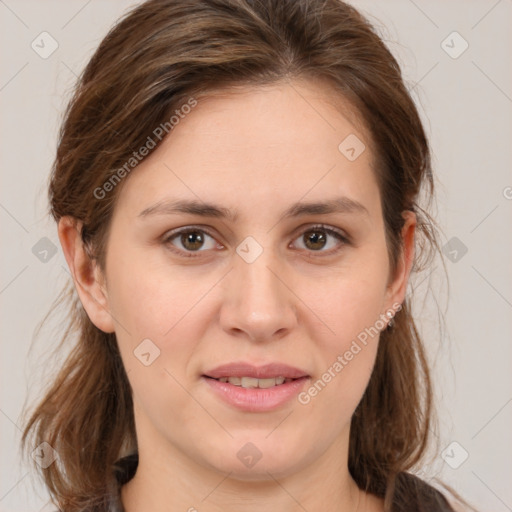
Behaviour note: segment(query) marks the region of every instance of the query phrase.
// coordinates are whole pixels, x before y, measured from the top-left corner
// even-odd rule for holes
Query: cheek
[[[379,320],[381,297],[365,291],[360,282],[361,286],[350,289],[348,287],[330,295],[331,299],[325,306],[331,313],[327,321],[334,334],[329,331],[321,338],[315,337],[316,365],[318,372],[312,379],[310,384],[299,397],[299,403],[305,406],[311,415],[320,418],[327,424],[334,426],[348,424],[367,387],[374,365],[378,347],[380,331],[377,324]]]
[[[182,321],[186,322],[188,313],[194,309],[212,286],[214,278],[206,276],[191,279],[190,272],[163,262],[162,258],[152,261],[147,257],[148,252],[132,250],[126,252],[126,257],[118,259],[119,263],[112,264],[109,271],[109,305],[113,314],[131,335],[135,339],[147,337],[160,341],[169,337],[180,325]],[[113,250],[111,261],[116,261]]]
[[[310,288],[307,295],[308,305],[314,311],[318,313],[326,328],[321,331],[326,333],[324,340],[331,348],[343,349],[362,332],[375,325],[380,318],[385,297],[387,278],[387,260],[373,259],[368,258],[349,268],[344,268],[327,276],[315,288]],[[312,339],[315,339],[315,334],[311,333]],[[380,320],[378,324],[382,327]]]
[[[364,280],[350,280],[328,294],[329,300],[324,304],[322,309],[326,314],[325,322],[329,327],[328,332],[321,343],[324,357],[323,365],[329,368],[342,356],[343,371],[349,368],[356,368],[369,377],[368,373],[372,366],[378,344],[379,334],[383,326],[382,319],[380,319],[382,299],[382,295],[378,292]]]
[[[149,264],[146,258],[138,258],[135,250],[132,255],[118,260],[119,264],[111,265],[109,277],[109,306],[116,321],[116,334],[124,365],[135,394],[144,397],[143,402],[156,400],[155,390],[166,390],[180,396],[180,389],[172,375],[180,382],[185,382],[190,360],[199,341],[203,336],[203,330],[207,321],[204,308],[209,291],[218,279],[212,276],[192,279],[186,271],[165,266],[161,263]],[[112,261],[116,261],[114,251]]]
[[[116,334],[124,366],[133,391],[135,400],[148,416],[156,418],[161,416],[163,424],[171,419],[172,411],[168,404],[173,404],[173,409],[187,410],[191,399],[179,384],[186,382],[186,372],[190,358],[196,348],[195,341],[201,338],[201,325],[196,316],[200,309],[200,300],[212,285],[204,280],[191,286],[190,282],[184,283],[183,274],[171,269],[141,263],[137,258],[126,258],[126,261],[112,269],[110,282],[112,291],[109,295],[109,304],[119,326],[116,330]]]
[[[315,287],[316,293],[308,293],[308,306],[319,315],[324,327],[318,330],[318,322],[309,334],[311,339],[315,341],[317,360],[316,366],[320,371],[303,396],[303,404],[307,403],[320,414],[336,417],[336,421],[348,421],[347,414],[351,415],[362,396],[370,378],[377,353],[380,331],[386,326],[381,318],[383,301],[387,279],[387,259],[373,261],[368,260],[359,267],[333,274],[321,286]]]

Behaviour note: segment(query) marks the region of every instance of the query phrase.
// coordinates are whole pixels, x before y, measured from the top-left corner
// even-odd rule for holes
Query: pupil
[[[309,232],[312,233],[307,238],[307,242],[312,242],[314,246],[310,248],[314,248],[318,249],[321,248],[325,245],[326,239],[325,234],[320,232]],[[321,244],[318,246],[314,244],[318,244],[319,243]],[[305,244],[308,245],[308,243]]]
[[[201,234],[197,232],[190,232],[182,235],[182,242],[185,248],[192,250],[200,248],[203,242],[203,238]]]

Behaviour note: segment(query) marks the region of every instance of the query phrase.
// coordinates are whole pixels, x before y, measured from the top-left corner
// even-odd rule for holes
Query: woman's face
[[[175,125],[170,136],[126,178],[116,205],[107,246],[105,294],[133,394],[140,457],[167,458],[227,473],[238,479],[267,478],[267,471],[277,478],[324,462],[337,465],[347,453],[350,419],[368,383],[378,347],[378,330],[384,327],[385,314],[403,300],[408,270],[407,264],[393,280],[390,275],[380,197],[368,137],[334,107],[327,88],[316,83],[297,83],[227,91],[202,100]],[[206,377],[239,377],[239,383],[262,388],[247,388]],[[264,389],[285,376],[305,378]],[[286,365],[294,369],[270,367],[266,373],[257,373],[263,365]],[[412,245],[414,220],[410,218],[407,245]],[[186,212],[174,207],[194,203]],[[259,375],[266,380],[242,379]],[[214,370],[232,364],[231,369]]]

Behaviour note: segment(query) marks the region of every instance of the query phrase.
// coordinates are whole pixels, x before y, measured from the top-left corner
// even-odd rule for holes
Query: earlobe
[[[408,210],[403,213],[405,221],[401,234],[402,240],[402,250],[399,257],[398,264],[395,274],[388,286],[386,301],[386,308],[389,309],[394,304],[403,304],[410,274],[414,260],[415,250],[415,244],[416,216],[414,212]]]
[[[114,323],[109,311],[108,297],[104,283],[104,279],[96,261],[90,257],[81,237],[82,223],[76,219],[68,216],[60,218],[58,226],[58,233],[61,245],[80,300],[90,319],[96,327],[105,332],[110,333],[114,332]]]

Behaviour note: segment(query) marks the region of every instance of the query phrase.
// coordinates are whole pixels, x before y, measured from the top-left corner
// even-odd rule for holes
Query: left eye
[[[348,238],[338,231],[334,229],[325,227],[320,225],[311,227],[301,233],[301,235],[294,240],[302,240],[303,246],[298,248],[312,251],[313,252],[335,252],[345,245],[349,243]],[[189,256],[194,256],[193,252],[204,252],[204,250],[213,249],[217,247],[217,243],[213,237],[202,229],[189,227],[172,233],[164,239],[164,243],[169,243],[181,252],[185,252]],[[333,243],[329,244],[329,238],[336,238],[339,244]],[[175,245],[175,239],[181,246],[181,247]],[[210,239],[209,246],[205,243]]]
[[[337,230],[325,227],[320,225],[321,226],[314,226],[309,228],[300,235],[297,239],[305,241],[305,249],[312,249],[313,252],[319,252],[328,253],[335,252],[345,245],[349,243],[349,239]],[[337,239],[338,243],[331,244],[331,246],[324,250],[328,244],[328,239],[329,237]],[[334,245],[334,250],[331,249]]]

